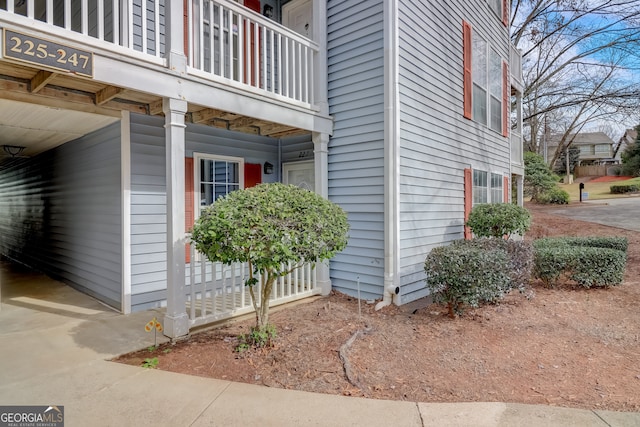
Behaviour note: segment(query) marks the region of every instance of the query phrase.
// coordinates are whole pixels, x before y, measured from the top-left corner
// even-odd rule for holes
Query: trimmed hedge
[[[538,195],[536,199],[538,203],[545,204],[568,204],[570,197],[568,193],[564,190],[556,186],[551,189],[544,192]]]
[[[542,280],[548,288],[564,274],[568,279],[573,280],[585,288],[614,286],[622,283],[626,266],[628,242],[626,238],[616,237],[565,237],[563,238],[550,238],[540,239],[534,242],[535,250],[535,262],[534,275]]]
[[[594,236],[580,237],[567,236],[561,237],[543,238],[535,240],[533,244],[536,249],[541,247],[564,246],[583,246],[614,249],[626,252],[628,248],[628,239],[624,237],[607,237]]]
[[[500,239],[475,239],[457,241],[450,245],[433,249],[425,261],[425,271],[427,275],[427,286],[436,302],[447,303],[450,317],[462,313],[464,305],[476,307],[482,304],[495,302],[514,287],[520,287],[529,281],[533,262],[533,252],[530,244],[523,242],[507,241]]]
[[[626,193],[639,192],[640,190],[640,185],[630,184],[626,185],[614,185],[610,186],[610,192],[613,194],[622,194]]]
[[[465,225],[469,226],[476,237],[495,237],[499,238],[516,233],[523,235],[530,228],[531,220],[531,215],[526,209],[517,205],[509,203],[495,203],[491,204],[480,204],[472,208],[467,221]]]

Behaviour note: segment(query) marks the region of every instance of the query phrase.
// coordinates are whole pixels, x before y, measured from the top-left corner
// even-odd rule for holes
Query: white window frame
[[[473,200],[472,205],[475,206],[479,204],[494,203],[503,203],[504,187],[504,174],[500,172],[490,171],[473,168],[472,171],[472,196]],[[486,186],[480,186],[476,185],[476,173],[480,174],[481,173],[486,175]],[[499,185],[495,187],[491,184],[494,177],[500,178],[497,181]],[[493,192],[497,190],[499,191],[494,198]],[[477,201],[478,198],[483,200]],[[493,199],[497,197],[497,201]],[[479,195],[484,197],[477,197]]]
[[[472,118],[475,122],[480,123],[488,127],[495,132],[502,134],[503,128],[503,86],[504,82],[503,77],[503,65],[504,60],[485,38],[473,30],[472,33],[472,49],[471,53],[472,71]],[[485,59],[484,64],[478,65],[479,52],[477,47],[482,44],[483,54]],[[477,96],[478,90],[484,92],[484,106]],[[494,127],[492,121],[492,117],[494,113],[499,122]],[[497,101],[497,112],[492,109],[492,99]],[[478,114],[484,109],[484,115]],[[492,65],[497,68],[492,70]],[[477,68],[482,66],[482,69]]]
[[[488,0],[489,7],[494,11],[501,21],[502,21],[503,17],[503,1],[501,0]],[[497,10],[496,8],[497,5]]]
[[[198,219],[200,215],[202,207],[200,204],[201,198],[201,183],[200,179],[201,165],[201,160],[207,160],[231,162],[239,164],[239,189],[244,189],[244,158],[228,156],[223,156],[204,153],[193,153],[194,163],[194,220]]]

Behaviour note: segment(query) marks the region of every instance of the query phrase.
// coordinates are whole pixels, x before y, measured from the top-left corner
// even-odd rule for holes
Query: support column
[[[329,115],[328,98],[328,80],[327,39],[327,0],[313,0],[312,7],[313,20],[312,31],[313,31],[312,38],[319,46],[319,52],[315,55],[313,71],[314,85],[312,103],[319,107],[321,115]]]
[[[516,176],[517,200],[517,205],[522,207],[524,204],[524,180],[522,175],[518,175]]]
[[[185,136],[185,114],[187,110],[187,102],[182,100],[163,98],[163,109],[165,116],[166,162],[167,250],[167,308],[164,321],[164,334],[171,338],[187,335],[189,331],[189,320],[186,312],[185,241]]]
[[[312,132],[312,138],[314,145],[314,154],[315,192],[328,200],[328,152],[329,134],[325,133]],[[320,286],[322,295],[328,295],[331,290],[330,272],[329,261],[316,264],[317,283]]]
[[[166,35],[166,55],[168,62],[168,67],[180,74],[186,74],[187,60],[185,52],[185,37],[186,31],[184,27],[184,0],[166,0],[165,5]]]

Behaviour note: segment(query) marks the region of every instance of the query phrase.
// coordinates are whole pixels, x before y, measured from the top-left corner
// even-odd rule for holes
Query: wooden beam
[[[273,123],[262,125],[260,126],[261,134],[262,135],[268,136],[273,134],[292,131],[297,129],[292,127],[284,125]]]
[[[43,88],[52,80],[56,77],[57,73],[52,72],[43,70],[39,70],[36,74],[30,81],[30,93],[37,93]]]
[[[254,126],[257,121],[255,118],[247,117],[240,117],[238,118],[230,121],[229,124],[229,129],[232,130],[239,130],[250,126]]]
[[[206,122],[213,119],[219,118],[225,114],[225,112],[220,110],[214,109],[205,109],[197,111],[191,113],[192,117],[193,123],[201,123]]]
[[[116,97],[116,96],[125,91],[125,89],[119,87],[113,86],[107,86],[96,93],[96,105],[100,106],[110,101]]]
[[[152,115],[156,115],[163,114],[163,100],[161,99],[148,104],[149,114]]]
[[[0,98],[64,109],[87,112],[115,117],[121,117],[120,110],[125,110],[132,111],[132,107],[136,108],[136,105],[123,103],[114,103],[113,107],[109,104],[110,109],[94,105],[93,97],[89,94],[82,94],[64,91],[47,87],[42,88],[36,95],[29,92],[27,83],[18,82],[10,80],[4,80],[0,79]]]

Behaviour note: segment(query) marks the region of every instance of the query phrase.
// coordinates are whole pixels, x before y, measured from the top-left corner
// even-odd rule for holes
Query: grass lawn
[[[640,178],[634,178],[629,180],[609,182],[586,182],[584,191],[588,193],[588,197],[587,200],[595,200],[613,198],[628,197],[630,196],[619,194],[611,194],[610,189],[611,185],[624,185],[633,184],[640,185]],[[559,184],[560,187],[569,193],[570,197],[570,201],[579,201],[579,183],[576,182],[572,184]]]

